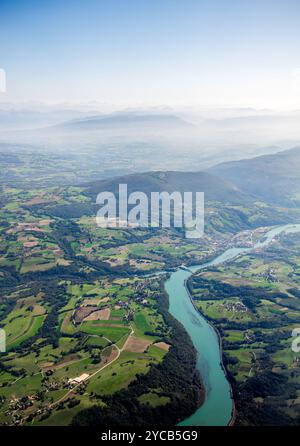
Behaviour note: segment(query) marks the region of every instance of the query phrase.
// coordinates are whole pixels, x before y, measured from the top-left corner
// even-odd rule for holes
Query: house
[[[68,381],[69,384],[79,384],[84,381],[89,377],[89,374],[85,373],[84,373],[78,377],[74,378],[70,378]]]

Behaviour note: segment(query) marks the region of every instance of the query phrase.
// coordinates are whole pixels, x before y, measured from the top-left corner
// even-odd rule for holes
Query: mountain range
[[[182,192],[187,191],[200,191],[205,193],[206,200],[227,203],[249,203],[260,200],[272,204],[291,207],[298,206],[300,201],[300,147],[270,155],[261,156],[250,159],[222,163],[202,172],[179,172],[175,171],[149,172],[127,175],[106,180],[97,181],[87,185],[89,194],[96,194],[105,189],[117,193],[119,183],[126,183],[128,187],[128,193],[139,190],[148,194],[152,191]]]

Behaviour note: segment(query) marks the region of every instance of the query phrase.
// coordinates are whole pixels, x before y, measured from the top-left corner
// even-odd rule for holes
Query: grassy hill
[[[210,169],[209,172],[219,176],[225,180],[230,181],[243,191],[255,197],[273,204],[289,206],[299,206],[300,202],[300,148],[300,147],[270,155],[267,155],[239,161],[228,162],[217,165]]]
[[[89,195],[95,196],[102,191],[111,191],[117,195],[119,184],[124,183],[128,185],[128,193],[135,191],[142,191],[148,195],[152,192],[159,192],[166,191],[170,193],[177,191],[182,193],[187,191],[196,192],[204,192],[206,201],[219,201],[224,203],[238,203],[251,202],[252,198],[245,193],[241,191],[229,181],[220,178],[213,174],[206,172],[181,172],[169,171],[167,172],[149,172],[138,174],[127,175],[97,182],[87,185],[87,191]]]
[[[166,191],[170,193],[175,191],[184,192],[205,192],[205,225],[207,233],[235,233],[241,230],[296,221],[298,216],[293,215],[294,211],[288,212],[284,209],[279,209],[273,205],[269,205],[256,197],[241,190],[231,182],[208,172],[177,172],[173,171],[161,172],[156,171],[122,176],[93,182],[88,184],[81,185],[83,194],[89,199],[78,203],[56,205],[46,204],[47,209],[42,205],[44,214],[65,219],[74,218],[80,218],[84,216],[95,216],[99,208],[96,204],[96,198],[99,193],[106,191],[113,192],[118,199],[119,184],[127,184],[129,194],[135,191],[142,191],[149,197],[152,192],[159,192]]]

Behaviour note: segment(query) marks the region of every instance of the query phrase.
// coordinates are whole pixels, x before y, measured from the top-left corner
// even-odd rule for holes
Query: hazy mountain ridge
[[[13,108],[7,109],[0,106],[0,131],[18,130],[35,129],[50,125],[53,126],[58,124],[63,121],[82,118],[86,116],[85,112],[78,110],[66,109],[50,110],[18,109]]]
[[[121,174],[130,163],[126,173],[161,170],[202,171],[217,163],[267,154],[287,149],[300,144],[300,132],[299,128],[300,114],[297,110],[284,113],[270,110],[242,109],[230,108],[226,109],[210,108],[197,109],[186,107],[146,107],[118,108],[102,104],[59,104],[51,106],[43,104],[10,104],[1,103],[0,108],[0,143],[7,144],[35,146],[37,151],[43,150],[65,152],[99,153],[103,157],[113,159],[117,157],[123,165],[125,158],[127,164],[120,169]]]
[[[239,116],[235,116],[216,119],[217,118],[204,120],[204,123],[214,125],[224,126],[225,127],[233,125],[235,126],[240,125],[244,127],[260,127],[269,126],[288,125],[299,126],[300,120],[300,115],[298,111],[293,114],[259,114]]]
[[[205,193],[206,200],[236,203],[250,203],[256,200],[261,200],[271,204],[295,206],[300,198],[296,195],[300,193],[300,146],[292,149],[274,154],[236,161],[232,161],[219,164],[205,171],[195,172],[181,172],[175,171],[149,172],[127,175],[97,182],[87,185],[87,190],[94,193],[106,190],[117,192],[118,183],[128,183],[128,193],[137,190],[147,193],[154,191],[165,191],[169,192],[178,191],[182,192],[187,191],[201,191]]]
[[[148,127],[158,128],[165,127],[192,127],[192,124],[177,116],[172,114],[152,113],[121,112],[119,113],[114,113],[107,115],[95,115],[95,116],[67,121],[52,127],[53,129],[60,130],[86,131],[116,128],[125,127],[123,128]]]
[[[294,206],[299,200],[298,194],[300,193],[300,146],[292,149],[274,154],[261,156],[250,159],[223,163],[210,168],[208,172],[213,173],[233,183],[243,191],[251,194],[270,203]]]
[[[146,193],[148,195],[152,192],[159,192],[166,191],[170,193],[175,191],[184,192],[204,192],[206,200],[213,201],[219,201],[233,203],[240,203],[245,201],[251,201],[251,197],[247,196],[247,194],[241,191],[234,185],[230,182],[207,172],[180,172],[172,171],[158,172],[147,172],[139,174],[126,175],[106,180],[97,181],[87,185],[87,191],[89,195],[95,195],[102,191],[111,191],[117,195],[119,184],[127,184],[128,189],[128,193],[139,191]]]

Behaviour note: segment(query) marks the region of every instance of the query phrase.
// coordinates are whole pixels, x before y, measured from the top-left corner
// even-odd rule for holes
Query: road
[[[129,339],[134,333],[134,331],[132,327],[130,325],[131,331],[124,344],[122,348],[121,349],[118,347],[116,343],[112,344],[105,348],[111,347],[115,347],[117,350],[117,356],[115,357],[109,362],[105,364],[93,373],[77,384],[71,389],[62,397],[48,406],[50,409],[54,407],[60,403],[61,402],[68,398],[68,396],[72,394],[83,382],[87,382],[88,381],[114,362],[118,359],[122,351],[125,349]],[[108,342],[112,342],[109,339],[105,338]]]

